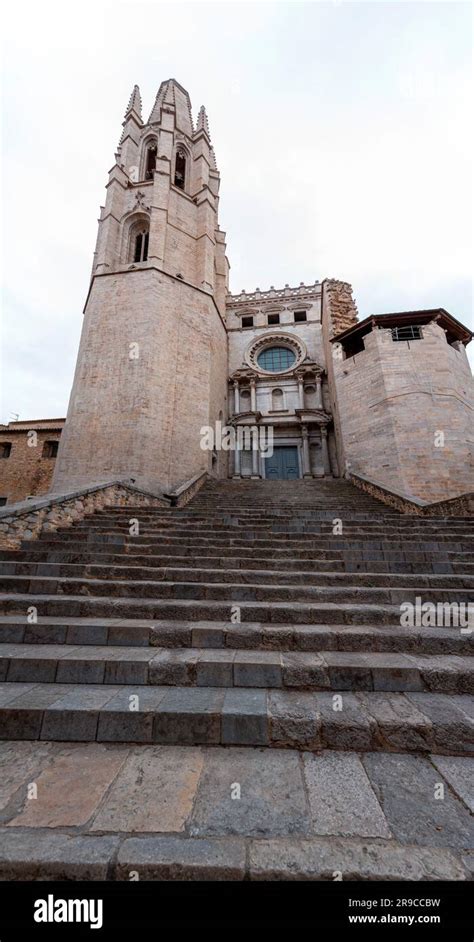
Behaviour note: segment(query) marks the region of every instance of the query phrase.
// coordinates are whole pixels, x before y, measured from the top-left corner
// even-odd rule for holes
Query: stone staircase
[[[0,736],[4,739],[272,746],[314,751],[323,749],[469,755],[473,753],[473,634],[456,627],[400,627],[400,604],[417,600],[453,603],[473,601],[473,520],[457,518],[422,518],[397,514],[343,480],[280,482],[210,482],[184,509],[110,507],[71,527],[0,553]]]

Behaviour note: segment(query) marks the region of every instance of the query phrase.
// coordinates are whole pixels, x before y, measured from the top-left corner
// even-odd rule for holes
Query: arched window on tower
[[[176,152],[175,162],[174,185],[183,190],[185,189],[186,169],[186,153],[183,148],[178,148]]]
[[[152,143],[148,145],[146,150],[145,163],[145,175],[144,173],[145,180],[149,180],[153,179],[154,172],[156,168],[157,151],[157,147],[156,143]]]
[[[132,260],[135,262],[143,262],[148,259],[149,229],[144,227],[137,231],[136,230],[132,238]]]

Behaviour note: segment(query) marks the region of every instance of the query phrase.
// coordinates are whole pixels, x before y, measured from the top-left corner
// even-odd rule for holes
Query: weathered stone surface
[[[283,839],[251,841],[249,855],[249,875],[252,880],[332,880],[337,873],[342,873],[343,880],[398,880],[402,881],[463,880],[467,879],[467,872],[457,857],[451,852],[443,848],[428,848],[411,845],[404,846],[388,841],[375,842],[346,838],[315,838],[307,840],[288,839]]]
[[[211,835],[234,834],[260,836],[306,833],[309,825],[309,816],[300,763],[298,754],[283,750],[249,749],[234,748],[230,750],[218,749],[206,751],[205,763],[198,789],[190,824],[190,834],[195,835]]]
[[[97,741],[134,742],[151,743],[153,739],[153,729],[154,715],[165,696],[168,688],[142,687],[127,687],[115,694],[111,699],[106,702],[100,711],[97,730]]]
[[[377,723],[376,742],[382,747],[392,751],[403,751],[408,750],[427,752],[432,748],[432,736],[433,728],[430,719],[419,711],[412,702],[402,695],[382,692],[372,694],[363,700],[363,706],[365,710]]]
[[[434,846],[446,846],[462,850],[472,846],[474,834],[469,813],[463,803],[453,795],[441,775],[426,758],[407,755],[374,754],[362,756],[362,760],[395,839],[402,843],[416,843]],[[439,785],[444,785],[443,794],[439,789]]]
[[[97,731],[99,711],[117,692],[116,688],[108,687],[79,686],[50,706],[45,712],[41,730],[41,739],[81,741],[95,740]]]
[[[249,745],[264,745],[268,743],[269,739],[267,713],[267,693],[264,691],[241,688],[239,690],[226,690],[222,710],[222,722],[221,743],[226,744]]]
[[[192,683],[195,677],[196,667],[199,656],[199,651],[190,649],[182,650],[168,650],[164,649],[151,660],[149,668],[149,678],[151,684],[162,685],[187,685]]]
[[[321,749],[321,721],[316,694],[302,691],[269,691],[268,698],[269,734],[271,744],[313,750]]]
[[[124,841],[120,848],[115,870],[116,878],[122,880],[129,880],[131,871],[138,872],[140,880],[242,880],[245,872],[245,842],[235,837],[216,839],[205,839],[168,836],[163,837],[130,838]]]
[[[201,652],[196,667],[196,682],[198,686],[225,687],[229,687],[233,685],[233,670],[234,652],[225,650],[217,649],[219,650],[205,650]]]
[[[193,806],[193,802],[203,763],[202,750],[193,748],[153,746],[145,750],[136,748],[129,755],[94,818],[91,830],[135,832],[145,831],[170,832],[183,831]]]
[[[366,772],[358,756],[351,754],[325,752],[319,756],[304,754],[304,772],[311,811],[313,833],[321,835],[353,836],[390,838],[390,830],[379,803],[375,795]]]
[[[3,829],[0,833],[0,880],[105,880],[108,875],[108,869],[120,843],[116,836],[77,836],[45,829],[40,831],[36,829],[27,830]]]
[[[437,756],[431,756],[431,760],[434,765],[474,815],[474,759],[469,757]]]
[[[154,742],[189,744],[219,743],[221,734],[221,711],[225,692],[212,688],[190,688],[182,687],[169,690],[159,705],[158,711],[154,718],[153,736]]]
[[[317,693],[317,701],[321,716],[321,735],[323,746],[335,749],[345,749],[370,751],[374,747],[376,730],[376,723],[366,712],[355,695],[347,692],[339,694]],[[342,697],[342,701],[334,698]]]
[[[461,697],[430,694],[408,693],[407,697],[414,706],[429,719],[432,724],[433,730],[432,737],[436,750],[449,754],[457,751],[474,755],[474,723],[465,712],[466,706],[465,701],[469,698]]]
[[[0,764],[2,771],[0,778],[0,811],[4,809],[15,794],[20,789],[25,789],[28,784],[36,780],[41,770],[47,761],[50,753],[50,746],[45,743],[33,743],[25,741],[0,743]]]
[[[282,683],[282,675],[281,656],[278,652],[262,651],[237,651],[234,658],[233,679],[235,686],[244,687],[280,687]]]
[[[88,745],[75,745],[71,744],[51,753],[51,760],[47,767],[40,771],[36,779],[37,791],[37,799],[25,798],[22,810],[9,821],[9,826],[39,828],[43,827],[76,826],[84,824],[89,820],[109,787],[125,761],[127,754],[126,748],[119,746],[112,747],[95,744],[92,748]]]

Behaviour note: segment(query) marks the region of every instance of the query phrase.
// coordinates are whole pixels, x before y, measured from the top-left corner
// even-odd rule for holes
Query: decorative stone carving
[[[271,376],[276,377],[280,375],[288,375],[293,372],[303,363],[307,354],[306,346],[300,338],[292,334],[280,331],[282,332],[262,335],[258,340],[253,340],[245,353],[244,358],[247,364],[261,376]],[[278,372],[262,369],[258,364],[258,356],[265,349],[274,346],[281,346],[290,349],[295,355],[295,360],[289,368]]]
[[[150,205],[146,203],[146,198],[145,194],[141,191],[137,191],[135,194],[135,210],[140,209],[150,213]]]

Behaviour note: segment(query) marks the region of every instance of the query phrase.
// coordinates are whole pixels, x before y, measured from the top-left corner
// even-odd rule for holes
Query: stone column
[[[304,380],[303,376],[298,376],[298,386],[299,408],[303,410],[305,406],[304,399]]]
[[[233,478],[240,478],[241,474],[240,457],[240,452],[238,443],[236,438],[235,449],[233,454],[234,458],[234,469]],[[237,434],[237,427],[236,429],[235,429]]]
[[[310,463],[310,456],[308,434],[308,430],[306,425],[303,425],[302,428],[303,472],[303,478],[312,477]]]
[[[323,409],[322,390],[322,378],[319,374],[316,378],[316,408]]]
[[[234,413],[235,415],[239,414],[240,410],[240,401],[239,384],[239,380],[234,380]]]
[[[322,453],[324,473],[326,475],[331,475],[331,468],[330,464],[328,447],[327,436],[327,426],[321,426],[321,437]]]
[[[252,479],[257,479],[260,477],[259,468],[259,456],[258,437],[257,439],[258,431],[258,426],[254,425],[252,432],[252,476],[251,474]]]
[[[252,412],[256,412],[256,382],[254,378],[253,377],[250,381],[251,399],[251,410]]]

